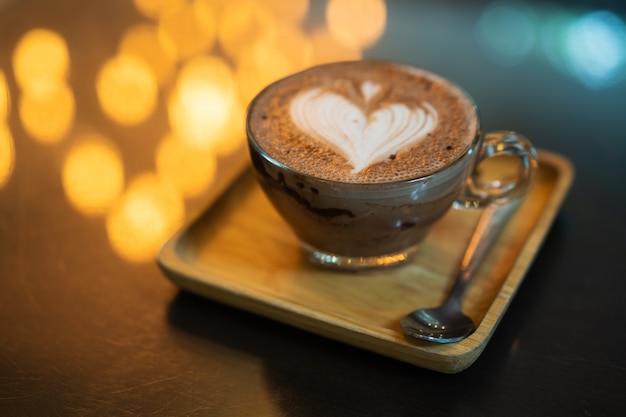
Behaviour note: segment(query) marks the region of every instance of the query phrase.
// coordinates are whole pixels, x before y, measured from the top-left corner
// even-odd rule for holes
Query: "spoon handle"
[[[448,298],[448,302],[456,302],[460,304],[463,294],[467,285],[473,276],[483,260],[486,254],[519,203],[519,199],[512,200],[508,199],[501,199],[493,202],[485,208],[481,215],[461,262],[457,278]]]

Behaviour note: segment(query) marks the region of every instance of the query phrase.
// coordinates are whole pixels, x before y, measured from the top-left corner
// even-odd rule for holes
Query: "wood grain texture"
[[[400,328],[399,320],[415,308],[436,306],[444,300],[452,284],[458,264],[480,215],[477,210],[451,210],[433,229],[411,262],[399,268],[357,273],[338,272],[311,266],[304,259],[295,236],[266,199],[250,171],[246,171],[205,213],[170,239],[159,252],[158,263],[168,278],[177,285],[195,293],[337,340],[423,367],[446,373],[459,372],[471,365],[484,349],[515,293],[550,227],[573,180],[574,171],[570,162],[556,154],[541,150],[539,169],[531,188],[482,264],[465,297],[462,309],[478,324],[477,331],[461,342],[443,345],[406,339]]]

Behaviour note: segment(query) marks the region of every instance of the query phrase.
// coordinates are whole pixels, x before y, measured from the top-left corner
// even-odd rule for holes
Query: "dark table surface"
[[[480,105],[484,130],[513,129],[527,134],[538,147],[565,155],[576,167],[577,178],[533,264],[486,350],[468,370],[456,375],[439,374],[348,346],[179,290],[164,277],[154,262],[154,251],[181,221],[204,207],[219,190],[240,150],[217,158],[217,173],[195,192],[175,199],[157,187],[159,141],[170,130],[167,101],[173,82],[165,80],[152,95],[155,106],[144,118],[121,120],[104,108],[95,85],[105,62],[118,54],[127,29],[141,23],[156,28],[156,18],[139,9],[150,1],[0,0],[0,416],[132,415],[185,416],[377,416],[381,415],[548,416],[623,416],[626,365],[626,14],[619,2],[520,3],[387,1],[386,30],[373,46],[360,51],[367,57],[399,60],[432,69],[463,85]],[[70,100],[31,101],[29,87],[16,60],[20,39],[37,27],[59,35],[68,50],[67,71],[56,72],[56,83],[70,92]],[[300,25],[307,35],[324,23],[324,3],[312,1]],[[100,134],[100,151],[78,152],[84,131]],[[34,55],[43,69],[66,61],[42,49]],[[144,207],[139,217],[124,212],[134,195]],[[174,207],[170,218],[159,211],[157,202]],[[199,53],[220,54],[215,43]],[[175,30],[196,33],[191,23]],[[360,6],[354,20],[369,8]]]

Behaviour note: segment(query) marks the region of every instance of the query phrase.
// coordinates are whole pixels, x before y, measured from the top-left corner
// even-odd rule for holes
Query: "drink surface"
[[[473,142],[478,130],[475,106],[461,90],[444,79],[423,70],[394,63],[371,61],[357,61],[324,65],[312,68],[277,82],[265,89],[252,103],[249,110],[247,129],[262,150],[274,159],[296,171],[316,177],[334,181],[364,183],[378,183],[399,181],[426,176],[445,168],[463,155]]]

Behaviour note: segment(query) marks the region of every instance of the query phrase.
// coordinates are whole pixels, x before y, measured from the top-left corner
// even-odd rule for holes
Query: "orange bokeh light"
[[[122,125],[134,125],[142,122],[150,116],[156,106],[158,97],[158,86],[156,78],[152,70],[144,60],[132,55],[120,54],[107,61],[99,71],[96,82],[96,91],[103,112],[114,121]]]
[[[282,20],[286,20],[299,23],[304,20],[309,10],[310,3],[309,0],[291,0],[287,1],[283,0],[258,0],[276,17]]]
[[[263,4],[253,0],[234,0],[225,5],[220,15],[218,31],[218,37],[221,48],[229,58],[236,60],[252,45],[256,43],[271,43],[275,41],[277,34],[275,18]]]
[[[124,194],[109,213],[106,222],[108,236],[112,246],[116,253],[126,260],[134,262],[146,262],[154,259],[157,250],[162,244],[182,223],[185,211],[184,202],[181,195],[168,183],[151,173],[145,173],[133,180]]]
[[[11,103],[9,87],[8,87],[4,73],[0,68],[0,122],[4,121],[8,117],[10,110]]]
[[[124,181],[124,171],[121,154],[112,141],[98,133],[85,133],[78,136],[65,158],[62,170],[62,183],[68,200],[79,212],[89,215],[97,215],[106,213],[123,191]]]
[[[4,186],[8,181],[13,171],[15,162],[15,152],[13,140],[10,129],[9,128],[4,121],[0,120],[0,188]]]
[[[192,146],[199,148],[208,148],[221,141],[227,134],[234,112],[238,104],[238,95],[233,73],[226,61],[216,56],[202,56],[191,61],[181,69],[174,90],[171,95],[168,104],[170,122],[173,132],[180,138]]]
[[[156,168],[158,176],[173,184],[176,189],[185,197],[195,197],[206,191],[215,178],[217,164],[215,154],[211,148],[201,149],[193,147],[171,134],[167,134],[161,141],[157,147],[156,152]]]
[[[377,42],[384,32],[386,23],[386,6],[384,0],[330,0],[327,4],[326,13],[327,22],[329,30],[333,37],[341,44],[347,48],[352,49],[358,49],[370,47]]]
[[[216,20],[215,13],[209,3],[197,0],[185,3],[169,9],[162,13],[158,22],[158,29],[160,38],[163,43],[170,53],[174,53],[180,60],[184,60],[209,50],[214,45],[216,34]]]
[[[312,37],[314,64],[320,64],[344,60],[357,60],[363,58],[360,49],[351,49],[339,43],[330,33],[327,27],[323,26],[314,30]]]
[[[18,111],[24,128],[29,135],[34,139],[43,144],[52,144],[57,143],[65,139],[73,126],[75,115],[75,101],[74,96],[69,86],[64,82],[58,82],[49,84],[46,89],[46,94],[25,94],[20,98]]]
[[[127,29],[122,38],[119,48],[120,54],[134,56],[143,59],[146,64],[148,64],[156,77],[160,86],[164,86],[170,81],[174,74],[176,61],[175,53],[167,50],[159,39],[157,27],[151,24],[145,23],[139,23]]]
[[[262,89],[269,84],[293,72],[294,67],[285,52],[272,43],[257,43],[247,49],[247,53],[241,56],[237,66],[237,77],[240,87],[242,100],[247,103]]]
[[[134,7],[145,18],[123,31],[116,54],[103,62],[96,75],[95,92],[102,114],[124,128],[155,120],[160,97],[164,97],[169,131],[154,148],[154,169],[133,179],[127,188],[122,152],[111,139],[92,131],[85,132],[75,126],[77,103],[70,79],[70,60],[67,42],[60,33],[44,28],[36,28],[25,33],[13,49],[12,62],[18,94],[12,97],[4,73],[0,69],[0,187],[4,186],[12,175],[16,162],[15,142],[8,124],[11,107],[15,107],[25,132],[40,144],[56,144],[73,134],[73,142],[57,149],[64,150],[61,178],[67,201],[80,213],[90,216],[106,216],[107,233],[113,249],[124,259],[135,262],[150,261],[159,247],[183,221],[185,214],[185,198],[197,198],[216,182],[221,161],[237,159],[245,144],[245,113],[247,104],[261,89],[278,79],[318,63],[362,58],[362,48],[370,46],[380,38],[385,27],[386,9],[384,0],[329,0],[325,11],[326,25],[311,31],[308,20],[311,0],[133,0]],[[82,81],[83,75],[76,71],[71,80]]]
[[[313,64],[314,54],[314,49],[312,40],[307,35],[299,25],[291,23],[285,22],[278,27],[278,36],[275,43],[277,49],[282,52],[289,61],[290,72],[296,72],[307,68]]]
[[[135,6],[139,12],[148,18],[152,19],[156,19],[162,14],[169,9],[174,7],[178,7],[184,4],[188,0],[133,0]]]
[[[49,88],[55,88],[56,83],[66,80],[69,69],[69,52],[64,38],[55,31],[41,28],[37,28],[29,31],[20,39],[13,53],[13,67],[16,81],[23,93],[39,97],[49,95]]]

